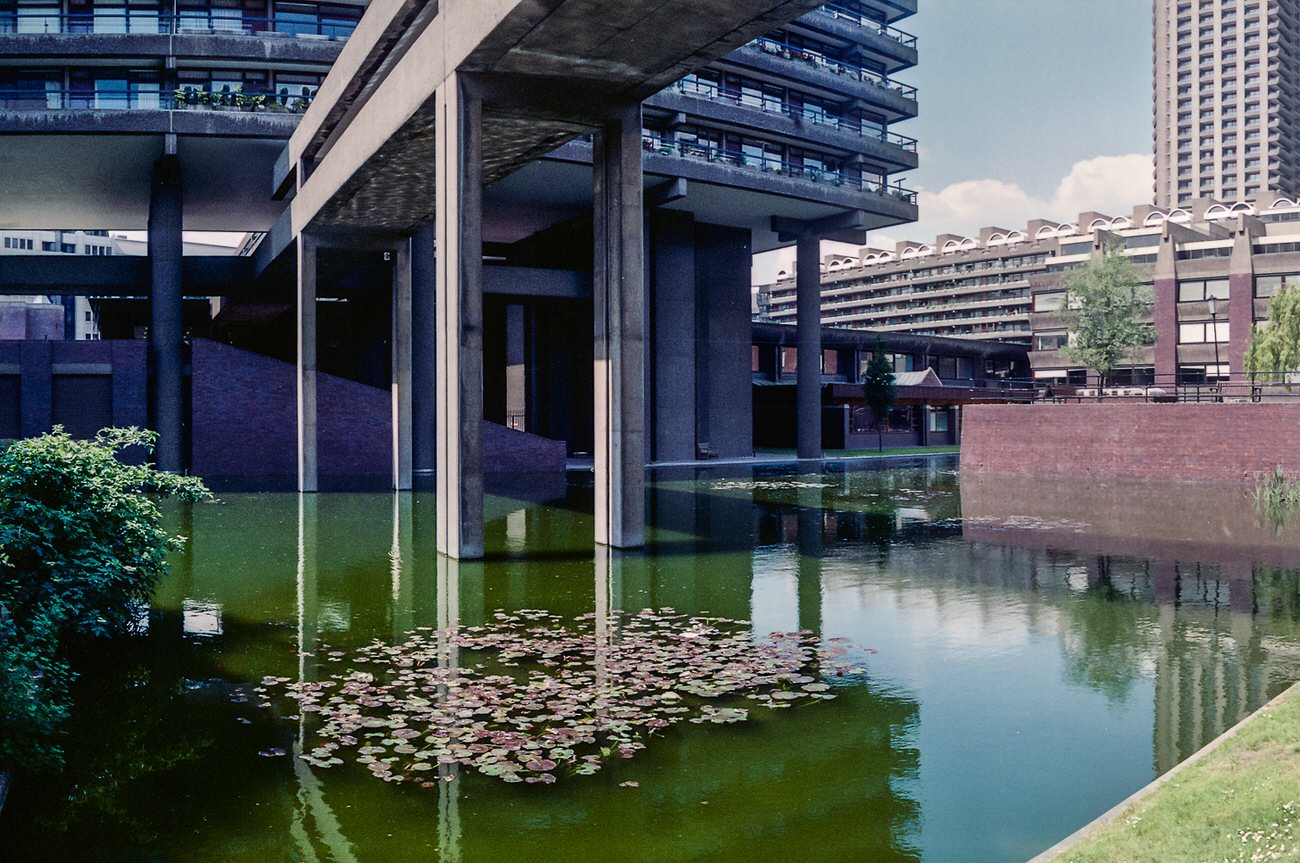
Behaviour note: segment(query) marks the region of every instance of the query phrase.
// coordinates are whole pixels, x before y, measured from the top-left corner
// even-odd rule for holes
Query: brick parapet
[[[1290,472],[1300,473],[1300,403],[1155,404],[1139,402],[1104,402],[1091,404],[973,405],[964,408],[961,462],[962,473],[1010,476],[1051,476],[1246,483],[1279,465]]]

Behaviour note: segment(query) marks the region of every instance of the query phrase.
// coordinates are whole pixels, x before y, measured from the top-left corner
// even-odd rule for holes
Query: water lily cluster
[[[634,757],[651,737],[678,723],[725,724],[747,721],[753,708],[778,709],[834,699],[833,684],[845,684],[864,672],[850,657],[856,651],[842,638],[823,643],[809,630],[754,636],[744,621],[689,616],[664,608],[632,614],[615,613],[600,622],[591,614],[569,621],[545,611],[496,612],[488,625],[416,630],[403,644],[372,643],[351,653],[324,648],[317,654],[341,671],[318,680],[299,682],[268,676],[255,688],[260,706],[271,707],[280,696],[297,701],[296,710],[312,718],[313,747],[300,756],[314,767],[326,768],[354,761],[385,782],[410,782],[430,787],[467,769],[508,782],[554,783],[560,775],[594,775],[611,759]]]

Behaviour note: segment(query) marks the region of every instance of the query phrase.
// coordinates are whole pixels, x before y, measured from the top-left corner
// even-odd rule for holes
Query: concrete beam
[[[480,558],[483,553],[483,492],[482,447],[483,398],[482,223],[482,103],[465,93],[459,74],[453,74],[438,88],[436,96],[436,230],[437,266],[436,306],[437,394],[437,544],[439,553],[458,559]]]
[[[595,542],[617,548],[636,548],[645,544],[645,311],[643,191],[640,137],[642,125],[639,102],[597,133],[594,154],[594,261],[593,294],[595,333],[594,368],[595,392]]]

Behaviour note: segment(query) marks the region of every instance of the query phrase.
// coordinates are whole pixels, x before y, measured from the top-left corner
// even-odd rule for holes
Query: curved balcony
[[[214,34],[230,36],[247,35],[293,37],[315,40],[345,41],[355,28],[357,23],[336,20],[321,16],[285,15],[274,18],[243,16],[222,16],[219,10],[197,10],[176,15],[139,12],[103,12],[63,14],[38,12],[0,12],[0,34],[12,35],[85,34],[112,35],[159,35]]]
[[[832,4],[825,4],[793,22],[791,27],[868,49],[885,64],[887,72],[892,73],[916,66],[918,62],[917,36],[880,22],[848,8]]]
[[[893,81],[886,75],[826,56],[818,52],[795,47],[767,37],[761,37],[726,56],[723,62],[761,71],[769,75],[795,79],[838,100],[857,99],[872,106],[873,110],[884,114],[889,123],[917,116],[917,88]]]
[[[694,172],[681,169],[683,165],[711,166],[711,172],[725,171],[734,175],[741,172],[755,180],[775,193],[784,194],[786,186],[793,185],[800,192],[794,197],[812,197],[828,199],[842,199],[845,205],[865,209],[896,211],[908,220],[915,220],[917,196],[915,192],[898,184],[891,185],[879,181],[813,167],[793,164],[770,157],[750,157],[745,154],[693,143],[671,141],[655,135],[643,135],[642,142],[647,158],[647,170],[652,170],[654,162],[660,160],[677,162],[676,166],[664,165],[659,173],[686,176]],[[875,199],[876,204],[866,204],[860,199],[865,195]],[[704,171],[699,178],[708,181]]]
[[[143,58],[173,55],[180,57],[273,60],[279,62],[319,64],[323,68],[333,63],[354,25],[348,25],[325,18],[221,18],[205,12],[177,16],[135,13],[53,14],[0,12],[0,56],[61,58],[113,56]]]
[[[125,134],[156,134],[172,132],[182,135],[288,139],[311,100],[311,95],[290,96],[287,92],[269,93],[242,92],[204,93],[192,90],[171,92],[147,91],[98,92],[63,90],[0,89],[0,132],[16,134],[97,132]]]
[[[698,117],[732,127],[755,131],[765,138],[781,137],[797,143],[814,142],[826,148],[852,153],[881,174],[917,168],[917,140],[862,121],[832,115],[780,99],[738,91],[706,81],[687,78],[647,100],[646,106]]]

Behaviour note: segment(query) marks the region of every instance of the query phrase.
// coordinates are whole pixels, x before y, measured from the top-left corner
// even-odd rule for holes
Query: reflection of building
[[[1270,667],[1257,656],[1263,649],[1252,605],[1252,574],[1249,570],[1232,578],[1228,567],[1208,567],[1197,564],[1154,563],[1157,594],[1163,594],[1159,613],[1160,639],[1156,662],[1155,717],[1155,767],[1158,773],[1166,772],[1266,702],[1270,696]],[[1205,626],[1177,613],[1180,607],[1211,606],[1216,613],[1213,625]]]
[[[1296,28],[1300,5],[1293,0],[1265,3],[1236,0],[1158,0],[1154,5],[1154,107],[1155,203],[1161,207],[1187,206],[1200,196],[1232,201],[1249,199],[1272,190],[1300,194],[1300,130],[1296,114],[1300,106],[1300,80],[1294,63],[1300,40]]]

